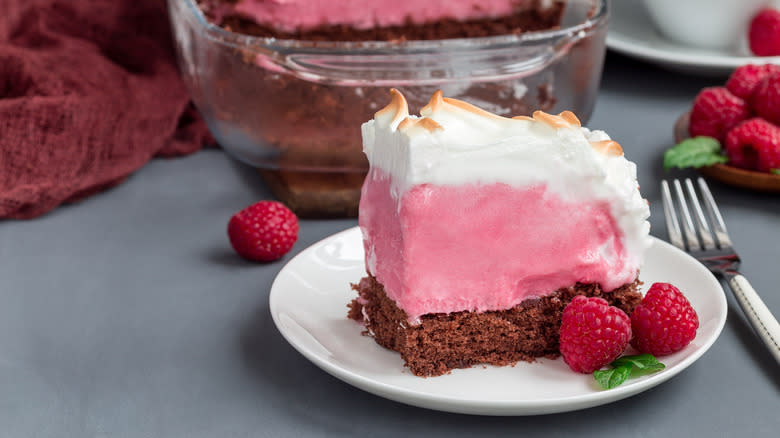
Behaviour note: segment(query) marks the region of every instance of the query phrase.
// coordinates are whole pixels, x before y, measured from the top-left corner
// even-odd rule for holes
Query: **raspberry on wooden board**
[[[738,125],[727,134],[724,147],[729,159],[730,164],[736,167],[767,172],[780,168],[780,127],[773,124],[761,118],[753,118]]]
[[[715,138],[722,142],[730,129],[749,117],[750,112],[744,100],[732,94],[724,87],[709,87],[702,90],[695,98],[691,112],[689,130],[691,136],[707,136]]]
[[[739,67],[732,72],[725,86],[732,94],[746,101],[750,100],[756,88],[763,79],[771,74],[780,72],[780,66],[772,64],[748,64]]]
[[[756,114],[775,124],[780,124],[780,71],[766,76],[758,83],[750,100],[750,107]]]

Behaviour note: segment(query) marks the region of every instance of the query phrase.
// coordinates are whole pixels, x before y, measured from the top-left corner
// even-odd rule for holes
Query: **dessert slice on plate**
[[[505,365],[537,357],[557,355],[562,308],[576,295],[599,296],[628,313],[642,298],[637,289],[639,268],[649,243],[649,208],[639,192],[635,165],[624,158],[621,147],[603,132],[583,129],[574,114],[566,112],[556,116],[536,111],[532,117],[503,118],[437,92],[417,117],[410,115],[404,96],[393,89],[391,103],[362,126],[364,149],[371,166],[362,190],[359,219],[364,245],[367,276],[353,286],[359,295],[350,305],[349,316],[361,322],[380,345],[399,352],[414,375],[433,376],[477,364]]]

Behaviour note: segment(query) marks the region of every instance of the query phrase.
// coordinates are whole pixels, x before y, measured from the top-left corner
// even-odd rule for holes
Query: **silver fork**
[[[780,364],[780,325],[745,277],[739,273],[740,259],[733,247],[724,222],[705,180],[700,177],[697,181],[710,221],[706,218],[692,181],[685,178],[687,202],[679,179],[672,180],[679,210],[679,215],[682,220],[682,232],[669,184],[664,179],[661,183],[663,204],[667,228],[671,243],[681,249],[686,251],[712,271],[715,275],[726,279],[740,306],[756,332],[775,358]],[[692,206],[693,216],[688,205],[688,200]]]

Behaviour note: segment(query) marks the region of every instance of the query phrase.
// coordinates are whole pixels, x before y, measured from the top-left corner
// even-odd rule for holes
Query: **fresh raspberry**
[[[754,91],[750,101],[751,106],[756,115],[760,116],[769,121],[776,124],[780,124],[780,72],[771,74],[761,80]]]
[[[758,84],[766,77],[773,73],[780,72],[780,67],[773,64],[748,64],[737,68],[730,76],[726,84],[726,88],[734,95],[748,102],[749,102]]]
[[[563,312],[560,333],[560,351],[565,361],[573,371],[584,373],[590,373],[610,363],[622,354],[631,339],[631,329],[629,317],[621,310],[608,304],[606,300],[596,297],[576,296],[566,307]]]
[[[774,169],[780,169],[780,127],[770,123],[761,118],[754,118],[743,122],[728,132],[726,137],[725,148],[730,164],[737,167],[765,172],[769,172]]]
[[[662,356],[671,354],[680,350],[689,344],[695,337],[699,323],[697,315],[687,299],[675,286],[667,283],[654,283],[649,289],[642,301],[631,313],[631,324],[634,336],[630,344],[643,353],[649,353],[656,356]]]
[[[231,217],[227,230],[231,244],[237,253],[248,260],[268,262],[279,259],[290,250],[296,241],[299,227],[297,218],[294,213],[281,203],[274,201],[260,201],[243,209]]]
[[[772,8],[765,8],[758,12],[753,18],[750,23],[748,35],[750,49],[756,56],[773,56],[780,55],[780,11]]]
[[[697,96],[694,101],[691,113],[689,129],[691,136],[706,136],[713,137],[722,142],[728,130],[749,117],[749,110],[746,102],[742,99],[733,95],[725,87],[709,87],[702,90]]]

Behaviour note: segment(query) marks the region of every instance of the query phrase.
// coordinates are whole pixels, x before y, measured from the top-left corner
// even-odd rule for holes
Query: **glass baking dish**
[[[608,12],[607,0],[568,0],[560,29],[481,38],[392,42],[318,42],[255,37],[231,32],[209,22],[193,0],[168,0],[181,72],[195,102],[216,139],[225,150],[239,159],[262,169],[344,173],[365,172],[368,166],[362,150],[360,126],[389,101],[388,88],[394,87],[402,90],[414,112],[426,103],[435,90],[442,89],[445,96],[461,99],[501,115],[510,116],[528,114],[537,108],[554,113],[571,109],[584,123],[590,117],[599,85],[605,50]]]

